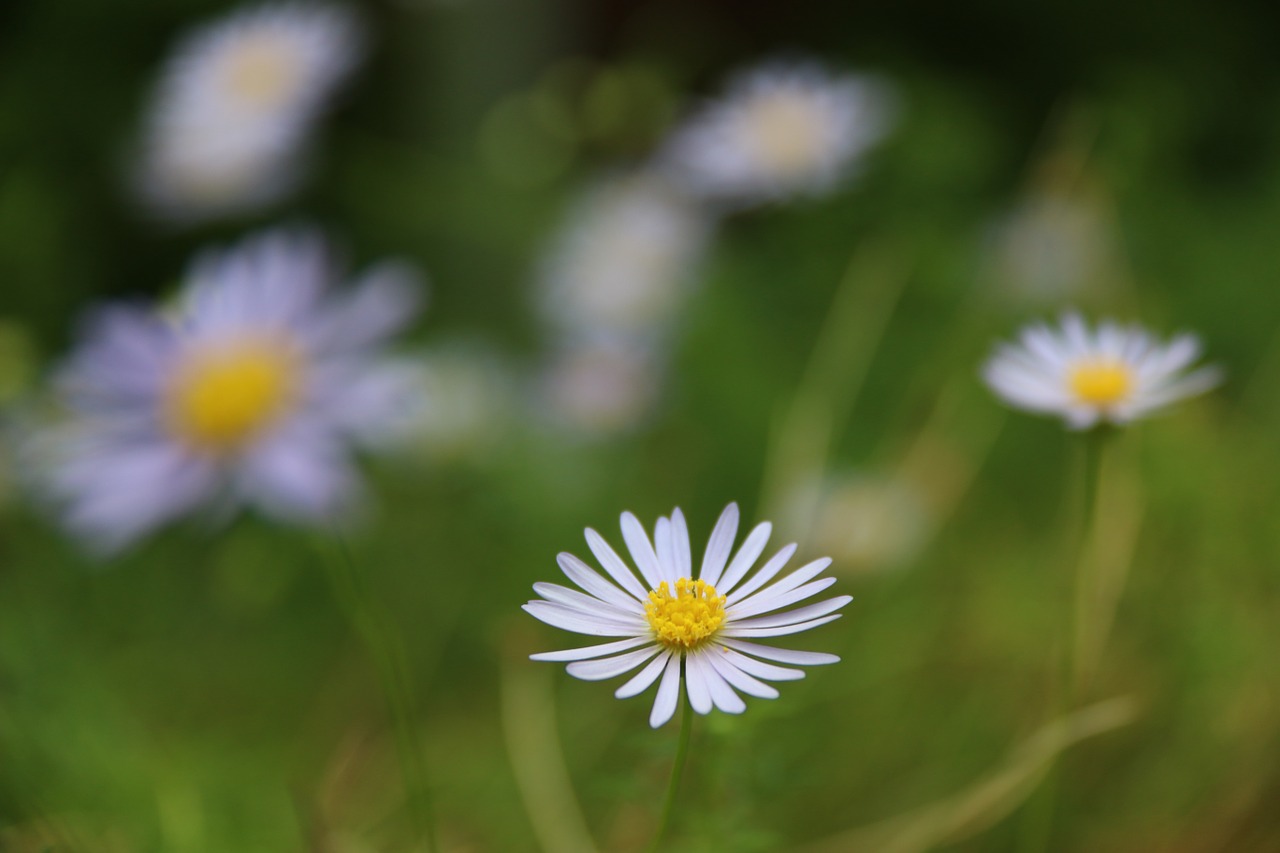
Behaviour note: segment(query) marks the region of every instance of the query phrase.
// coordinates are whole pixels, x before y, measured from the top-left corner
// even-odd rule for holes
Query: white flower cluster
[[[601,181],[575,202],[551,242],[534,284],[542,318],[554,341],[540,397],[559,421],[591,434],[612,434],[640,424],[656,402],[674,328],[696,283],[698,267],[722,214],[765,203],[829,192],[857,169],[861,156],[890,129],[895,101],[887,84],[868,76],[831,73],[815,62],[773,62],[761,65],[732,79],[724,96],[696,110],[674,130],[649,163],[633,172]]]
[[[312,128],[335,88],[352,71],[360,56],[361,35],[354,15],[344,8],[322,4],[280,2],[246,9],[190,33],[174,47],[154,95],[146,124],[136,179],[141,198],[161,217],[183,223],[243,213],[268,205],[293,190],[302,176]]]

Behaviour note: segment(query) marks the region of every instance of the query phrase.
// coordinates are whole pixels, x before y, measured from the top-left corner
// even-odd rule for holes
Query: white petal
[[[733,628],[765,628],[791,624],[797,624],[819,616],[823,616],[841,608],[853,599],[849,596],[841,596],[786,612],[732,622]],[[807,588],[803,587],[791,595],[795,595]]]
[[[785,566],[797,549],[797,543],[791,543],[784,547],[776,554],[744,585],[727,596],[726,605],[731,606],[749,595],[771,579]],[[723,594],[723,590],[719,590]]]
[[[574,583],[587,592],[618,607],[631,612],[643,613],[643,605],[635,599],[604,579],[584,562],[568,552],[561,552],[557,557],[557,562],[566,576]]]
[[[721,650],[708,654],[708,661],[725,680],[733,687],[751,696],[768,699],[778,698],[779,693],[776,689],[748,674],[730,662],[727,656]]]
[[[804,679],[805,673],[801,670],[781,667],[752,658],[733,650],[725,642],[722,660],[747,674],[757,678],[772,681],[787,681]]]
[[[686,690],[690,704],[695,712],[702,715],[709,713],[712,707],[711,695],[705,670],[710,667],[696,654],[687,654],[685,661],[685,682]]]
[[[631,671],[644,663],[658,653],[660,647],[656,644],[646,648],[626,653],[615,657],[598,660],[589,660],[570,663],[565,669],[570,675],[583,680],[604,680]]]
[[[687,524],[681,511],[678,507],[673,510],[671,518],[672,548],[675,573],[677,578],[692,578],[692,565],[690,541]]]
[[[730,503],[721,514],[710,536],[698,578],[713,586],[718,586],[720,578],[731,552],[739,521],[739,511],[736,503]]]
[[[799,632],[822,625],[840,618],[840,614],[829,616],[791,625],[769,628],[739,628],[735,626],[730,626],[724,629],[722,633],[723,637],[759,637],[780,636]]]
[[[756,612],[763,612],[783,605],[768,606],[768,602],[780,599],[818,575],[831,564],[831,559],[824,557],[803,566],[768,588],[747,599],[742,599],[740,604],[734,608],[735,612],[750,610]],[[817,582],[829,585],[835,578],[828,578]],[[806,586],[812,587],[812,583]],[[742,612],[744,616],[749,614]],[[733,603],[729,602],[731,608]]]
[[[615,697],[621,699],[629,698],[646,690],[658,677],[662,672],[672,654],[669,650],[664,650],[641,671],[615,691]]]
[[[774,611],[809,598],[827,589],[835,583],[836,579],[832,577],[826,577],[786,592],[775,592],[772,587],[737,605],[731,614],[725,613],[729,620],[736,623],[755,615]]]
[[[652,641],[647,637],[636,637],[623,640],[586,647],[539,653],[530,655],[530,660],[558,662],[585,660],[628,650]]]
[[[715,586],[720,594],[727,594],[738,583],[759,557],[766,545],[773,526],[768,522],[763,522],[756,526],[744,541],[735,557],[730,563],[721,579],[721,583]]]
[[[669,720],[675,712],[679,699],[680,673],[680,656],[672,654],[667,661],[652,709],[649,722],[652,728],[658,728]]]
[[[622,608],[581,592],[552,583],[540,582],[533,585],[533,590],[545,599],[565,606],[589,616],[598,615],[627,623],[639,615],[634,610]]]
[[[632,557],[645,580],[653,590],[657,588],[665,577],[657,556],[647,534],[635,515],[629,512],[624,512],[621,517],[621,527],[624,538]]]
[[[735,714],[743,713],[746,707],[745,703],[734,691],[730,685],[713,665],[711,658],[720,653],[709,649],[691,653],[689,657],[690,662],[697,660],[705,684],[709,692],[713,705],[726,713]]]
[[[647,631],[647,626],[639,628],[635,625],[597,616],[589,616],[560,604],[540,601],[531,601],[521,607],[540,621],[560,628],[578,633],[597,636],[634,637]]]
[[[585,537],[592,552],[600,562],[602,566],[616,582],[639,600],[643,601],[647,599],[647,591],[640,583],[633,572],[600,535],[594,529],[586,528]]]
[[[725,639],[722,644],[732,649],[769,660],[796,665],[826,665],[839,662],[840,658],[836,655],[825,653],[800,650],[785,649],[734,639]]]
[[[675,584],[679,577],[675,564],[675,555],[673,545],[672,526],[670,520],[665,517],[660,517],[657,521],[655,527],[654,546],[661,572],[661,578],[668,583],[669,587],[674,590]]]

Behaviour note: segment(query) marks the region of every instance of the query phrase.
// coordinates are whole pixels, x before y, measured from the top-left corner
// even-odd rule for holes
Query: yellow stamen
[[[234,46],[227,62],[225,79],[230,92],[250,106],[266,109],[273,107],[281,103],[298,81],[298,68],[294,56],[279,40],[264,35],[246,38],[244,42]]]
[[[1096,406],[1108,406],[1122,401],[1131,394],[1134,384],[1133,370],[1129,365],[1118,361],[1101,360],[1081,363],[1072,369],[1069,375],[1069,385],[1072,392],[1081,402]]]
[[[649,593],[649,601],[646,605],[647,619],[659,642],[671,649],[686,650],[698,647],[712,638],[725,620],[724,605],[726,597],[718,594],[713,586],[703,581],[682,578],[677,581],[674,596],[665,581]]]
[[[748,137],[756,154],[767,168],[786,175],[801,173],[813,167],[821,153],[823,142],[819,116],[810,102],[794,93],[774,93],[760,98],[751,106],[747,115]]]
[[[194,353],[177,370],[170,384],[164,412],[169,429],[177,438],[201,450],[219,452],[233,450],[244,444],[288,407],[297,385],[297,367],[291,353],[281,345],[262,341],[239,341],[235,345],[211,348]]]

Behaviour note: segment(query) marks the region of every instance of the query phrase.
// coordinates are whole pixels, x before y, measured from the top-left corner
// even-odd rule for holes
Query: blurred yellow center
[[[747,119],[747,129],[752,148],[762,164],[769,169],[786,174],[801,172],[812,167],[819,157],[822,141],[813,106],[805,99],[789,93],[775,93],[760,98],[750,107]]]
[[[253,107],[270,108],[282,102],[297,82],[297,64],[290,52],[277,39],[262,36],[248,39],[234,47],[227,61],[226,84],[233,95]]]
[[[1072,369],[1069,376],[1069,385],[1073,394],[1082,402],[1097,406],[1104,406],[1114,404],[1128,397],[1134,386],[1133,370],[1129,365],[1116,361],[1097,361],[1083,363]]]
[[[713,586],[703,581],[683,578],[677,580],[674,595],[665,581],[649,593],[649,601],[646,605],[647,619],[659,642],[669,648],[688,650],[701,645],[714,635],[725,620],[724,605],[726,597],[718,594]]]
[[[198,352],[176,371],[166,402],[167,425],[175,436],[202,450],[223,452],[239,448],[284,411],[290,403],[297,384],[297,370],[293,357],[280,345],[255,341]]]

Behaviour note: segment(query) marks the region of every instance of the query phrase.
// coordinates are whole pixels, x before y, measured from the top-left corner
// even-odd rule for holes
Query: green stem
[[[329,560],[335,596],[344,607],[354,629],[361,639],[376,669],[381,690],[391,716],[406,794],[417,838],[426,842],[426,851],[438,850],[435,818],[424,755],[415,723],[409,667],[403,639],[393,617],[370,590],[343,536],[335,532],[334,536],[341,559]]]
[[[678,689],[678,699],[682,704],[679,740],[661,815],[655,835],[648,849],[648,853],[655,853],[659,850],[675,806],[679,784],[689,749],[692,726],[692,708],[685,694],[685,661],[681,660],[680,683]]]

